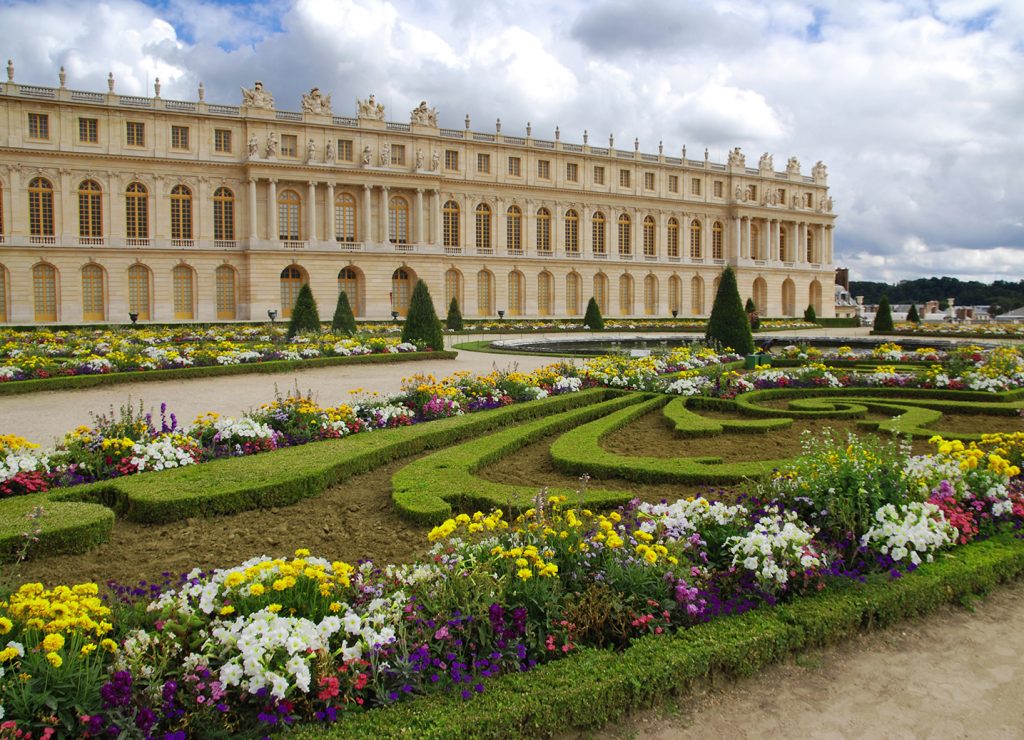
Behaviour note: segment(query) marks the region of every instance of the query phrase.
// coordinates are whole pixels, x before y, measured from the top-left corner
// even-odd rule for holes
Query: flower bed
[[[885,334],[928,336],[982,338],[1005,338],[1024,339],[1024,324],[1018,323],[1006,323],[990,322],[969,324],[965,323],[925,323],[917,324],[910,322],[897,322],[893,331]]]

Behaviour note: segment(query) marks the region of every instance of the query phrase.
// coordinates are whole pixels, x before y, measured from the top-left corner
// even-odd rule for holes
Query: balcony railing
[[[30,236],[30,244],[35,245],[52,245],[56,244],[56,236]]]
[[[281,240],[280,243],[283,248],[288,249],[305,249],[308,243],[304,240]]]
[[[236,240],[230,240],[223,239],[219,240],[214,240],[213,244],[215,248],[226,249],[231,249],[236,248],[237,244]]]
[[[341,251],[363,251],[363,242],[346,241],[336,237],[336,242]]]
[[[194,246],[194,239],[172,239],[171,242],[172,247],[179,248],[190,248]]]
[[[128,247],[146,247],[150,246],[151,241],[148,237],[146,238],[129,238],[131,237],[125,239],[125,245]]]
[[[78,242],[80,246],[100,246],[104,245],[105,241],[104,237],[79,237]]]
[[[392,245],[395,252],[404,253],[410,253],[415,251],[415,245],[407,243],[394,243],[393,241]],[[461,248],[459,252],[461,254]]]

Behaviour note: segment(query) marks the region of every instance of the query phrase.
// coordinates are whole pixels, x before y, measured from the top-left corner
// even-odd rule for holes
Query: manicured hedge
[[[10,562],[17,560],[26,544],[25,556],[30,559],[47,555],[85,552],[108,539],[115,518],[114,511],[99,503],[73,502],[57,502],[47,494],[33,494],[25,496],[14,497],[0,501],[0,562]],[[38,542],[27,543],[25,538],[38,537]],[[42,509],[37,518],[29,518],[38,508]]]
[[[368,737],[379,738],[495,738],[549,736],[566,733],[575,728],[596,728],[676,694],[689,692],[696,683],[726,676],[746,676],[801,651],[835,643],[863,630],[890,626],[903,619],[928,614],[943,605],[959,603],[1024,575],[1024,542],[1008,534],[957,548],[898,581],[879,574],[864,584],[834,580],[825,592],[796,598],[788,603],[706,623],[666,636],[645,636],[623,651],[584,649],[570,657],[540,666],[527,673],[506,675],[487,683],[485,693],[467,702],[453,694],[433,695],[362,713],[346,714],[333,726],[303,726],[295,735],[303,740],[314,738]]]
[[[409,361],[454,359],[458,353],[453,351],[436,352],[382,353],[344,357],[320,357],[301,360],[280,360],[232,365],[221,365],[87,375],[66,376],[16,381],[0,382],[0,396],[45,391],[85,388],[125,383],[250,374],[291,372],[297,370],[327,366],[390,363]]]
[[[755,416],[777,416],[781,414],[796,417],[852,417],[863,416],[868,409],[862,403],[871,398],[888,399],[897,404],[912,400],[912,405],[959,413],[1011,415],[1024,406],[1024,389],[998,393],[990,393],[979,391],[883,387],[868,388],[781,388],[757,390],[738,395],[735,399],[739,412]],[[785,410],[758,406],[762,402],[790,398],[836,399],[835,410],[829,410],[824,407],[816,410],[795,408]]]
[[[673,428],[674,435],[683,438],[717,435],[725,432],[748,433],[760,433],[789,426],[794,422],[791,418],[752,418],[740,420],[717,420],[702,416],[688,409],[693,398],[673,398],[663,409],[663,415],[669,426]]]

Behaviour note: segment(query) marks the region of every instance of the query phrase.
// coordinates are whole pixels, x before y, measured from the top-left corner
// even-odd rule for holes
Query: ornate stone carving
[[[331,139],[329,139],[326,146],[325,153],[325,161],[329,163],[333,163],[336,159],[336,155],[334,141]]]
[[[250,137],[248,141],[248,152],[249,158],[256,158],[258,155],[258,138],[254,132]]]
[[[313,139],[309,139],[307,144],[306,151],[306,160],[308,163],[312,163],[315,161],[316,153],[316,145]]]
[[[278,149],[278,141],[276,133],[272,131],[268,135],[266,146],[266,154],[267,158],[271,158],[276,157]]]
[[[438,114],[436,108],[428,108],[426,101],[422,101],[419,105],[411,111],[410,118],[411,123],[436,127],[438,126]]]
[[[361,119],[378,120],[384,121],[385,108],[383,104],[376,103],[374,95],[371,93],[367,100],[363,101],[357,99],[357,117]]]
[[[795,175],[800,175],[800,163],[797,157],[793,156],[788,158],[786,170],[788,174]]]
[[[302,95],[301,106],[302,111],[308,113],[326,115],[331,115],[331,95],[322,96],[318,87],[313,87],[309,93]]]
[[[435,172],[439,170],[440,162],[440,154],[438,151],[434,151],[432,155],[431,162],[431,171]]]
[[[729,167],[745,167],[745,155],[742,154],[740,147],[736,147],[728,153],[728,163]]]
[[[764,170],[773,170],[773,156],[766,152],[761,155],[759,162],[759,169]]]
[[[415,166],[416,170],[421,170],[424,168],[425,160],[424,154],[422,149],[417,149],[416,153]]]
[[[369,166],[371,163],[372,155],[370,147],[368,145],[364,147],[362,154],[362,164],[365,166]]]
[[[816,180],[821,179],[827,178],[827,167],[823,162],[819,160],[812,168],[812,175]]]
[[[256,80],[252,89],[242,88],[243,105],[254,108],[274,110],[274,99],[272,94],[263,88],[263,82]]]
[[[389,143],[385,142],[381,150],[380,155],[380,167],[386,167],[390,165],[391,147]]]

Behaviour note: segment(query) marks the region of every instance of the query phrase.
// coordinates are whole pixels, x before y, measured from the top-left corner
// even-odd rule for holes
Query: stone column
[[[632,223],[631,238],[631,252],[634,260],[643,260],[642,251],[643,253],[643,243],[642,236],[643,222],[641,216],[641,212],[639,208],[633,208],[631,216]],[[635,279],[634,281],[634,300],[635,298]]]
[[[268,183],[267,222],[268,240],[273,241],[279,239],[277,216],[277,192],[276,179],[270,179]]]
[[[258,236],[257,211],[257,181],[254,177],[253,179],[248,180],[248,224],[249,232],[248,237],[250,245],[257,240]]]
[[[336,225],[334,216],[335,200],[335,184],[332,182],[327,182],[327,191],[325,207],[325,235],[326,241],[332,245],[337,242]]]
[[[807,226],[806,222],[798,222],[797,227],[798,242],[797,251],[797,257],[796,262],[802,264],[806,263]]]
[[[364,186],[362,229],[363,237],[362,241],[368,246],[373,243],[371,199],[372,192],[370,185],[366,184]]]
[[[712,258],[711,249],[710,220],[707,215],[701,215],[701,255],[706,262],[711,262]]]
[[[388,224],[389,214],[389,188],[386,186],[381,186],[380,199],[380,232],[380,241],[386,244],[390,242],[389,223]]]
[[[423,202],[423,188],[417,188],[416,193],[415,218],[416,234],[416,244],[424,244],[424,231],[423,227],[424,223]]]
[[[826,250],[823,256],[823,263],[831,265],[833,262],[833,245],[834,227],[830,225],[825,227],[826,233],[826,237],[825,241],[826,245]]]
[[[308,181],[308,194],[307,198],[308,202],[307,217],[307,240],[311,243],[317,240],[316,201],[316,183],[313,181]]]
[[[738,216],[733,218],[733,252],[729,259],[738,260],[741,255],[742,245],[741,224],[741,220]]]
[[[781,222],[777,219],[771,219],[771,242],[770,259],[773,261],[779,261],[780,232]]]
[[[440,247],[443,242],[443,236],[441,218],[442,211],[441,202],[441,194],[439,190],[434,190],[433,223],[433,227],[434,237],[433,241],[434,245]]]
[[[748,259],[752,257],[752,249],[751,238],[752,234],[751,229],[752,222],[751,217],[748,216],[743,218],[743,257]]]
[[[494,250],[495,254],[507,254],[508,240],[507,208],[509,207],[504,199],[498,198],[495,205],[493,226],[494,230]]]

